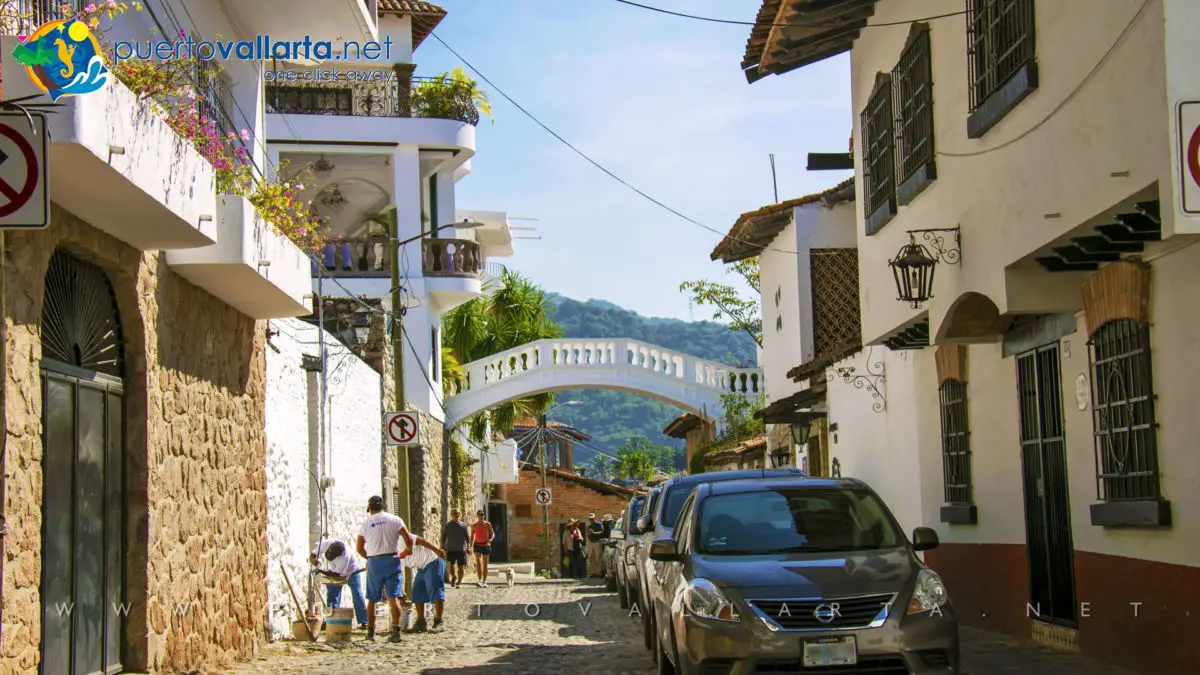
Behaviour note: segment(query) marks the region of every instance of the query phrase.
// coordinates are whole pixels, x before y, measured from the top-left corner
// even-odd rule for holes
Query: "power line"
[[[434,32],[432,36],[489,86],[541,128],[593,166],[617,182],[654,204],[689,223],[726,238],[748,245],[767,250],[794,255],[802,255],[801,251],[781,249],[768,246],[764,246],[742,239],[731,234],[708,226],[680,212],[626,181],[575,146],[540,120],[506,93]],[[803,252],[808,255],[823,255],[819,253]]]
[[[805,24],[783,23],[769,23],[715,18],[683,13],[643,4],[629,0],[615,0],[616,2],[630,6],[677,17],[720,24],[746,26],[783,27],[825,29],[835,29],[845,27],[838,24]],[[965,15],[967,11],[960,11],[915,19],[871,24],[865,24],[864,28],[895,26]]]

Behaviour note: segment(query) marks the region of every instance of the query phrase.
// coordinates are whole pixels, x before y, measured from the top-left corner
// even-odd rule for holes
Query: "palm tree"
[[[654,476],[655,468],[653,462],[647,454],[639,452],[629,452],[619,456],[614,466],[614,471],[620,478],[647,480]]]
[[[512,269],[501,272],[500,285],[487,294],[476,298],[447,313],[443,319],[443,344],[448,345],[459,364],[469,363],[537,340],[562,336],[562,329],[550,319],[550,304],[544,290]],[[482,437],[488,421],[495,432],[507,435],[521,416],[536,416],[545,411],[553,403],[553,394],[547,393],[504,403],[470,421],[472,441],[480,442],[487,441]]]
[[[465,383],[465,377],[460,363],[450,347],[443,346],[441,352],[441,377],[443,389],[443,397],[448,397],[458,392]]]

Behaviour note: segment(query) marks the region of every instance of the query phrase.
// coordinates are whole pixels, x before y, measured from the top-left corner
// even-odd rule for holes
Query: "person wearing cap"
[[[602,556],[603,550],[601,541],[604,537],[605,528],[603,524],[597,521],[595,513],[589,513],[587,531],[587,551],[588,555],[587,566],[587,572],[589,577],[602,577]]]
[[[362,591],[362,577],[366,567],[341,540],[328,540],[321,543],[310,555],[310,563],[315,567],[318,574],[337,579],[345,579],[345,585],[349,587],[357,621],[359,628],[366,628],[368,623],[367,618],[366,602]],[[340,607],[340,600],[342,593],[342,583],[326,583],[326,604],[331,610]],[[319,560],[322,556],[328,564],[327,568],[321,569]]]
[[[578,528],[579,520],[571,518],[567,523],[562,536],[562,545],[568,559],[568,576],[572,578],[580,578],[584,577],[583,562],[582,537]]]
[[[367,640],[373,640],[375,635],[376,603],[386,598],[391,611],[391,627],[389,642],[401,642],[403,591],[403,574],[399,545],[402,540],[406,552],[414,548],[414,539],[401,518],[385,511],[383,497],[373,495],[368,502],[367,510],[369,515],[361,527],[357,541],[357,552],[366,559],[367,574],[366,593],[368,602],[367,609]]]

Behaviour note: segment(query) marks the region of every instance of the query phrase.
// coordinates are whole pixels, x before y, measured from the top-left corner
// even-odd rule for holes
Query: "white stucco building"
[[[888,475],[912,487],[913,500],[886,496],[902,522],[937,528],[943,544],[925,558],[941,574],[964,622],[1076,649],[1146,673],[1194,673],[1200,658],[1195,642],[1170,637],[1180,626],[1193,626],[1200,572],[1200,514],[1194,488],[1200,462],[1190,448],[1197,433],[1194,351],[1200,328],[1189,303],[1200,274],[1200,253],[1192,246],[1200,229],[1200,135],[1190,101],[1200,99],[1197,43],[1183,27],[1200,19],[1200,6],[1187,0],[1097,4],[1083,0],[968,0],[967,17],[913,22],[915,17],[962,12],[964,2],[841,2],[835,11],[820,3],[766,1],[748,46],[744,67],[751,82],[849,51],[851,63],[855,170],[863,355],[873,352],[883,410],[873,413],[869,396],[829,384],[830,428],[844,475]],[[937,274],[902,301],[889,263],[915,251]],[[878,25],[860,40],[859,26]],[[827,28],[781,28],[786,23]]]

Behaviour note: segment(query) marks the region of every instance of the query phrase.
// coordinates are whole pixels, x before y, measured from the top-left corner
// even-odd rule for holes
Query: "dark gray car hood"
[[[734,589],[745,598],[809,598],[878,593],[899,593],[910,588],[920,567],[912,553],[905,548],[858,552],[809,554],[793,553],[764,555],[732,556],[692,554],[692,576],[706,578],[721,586]]]

